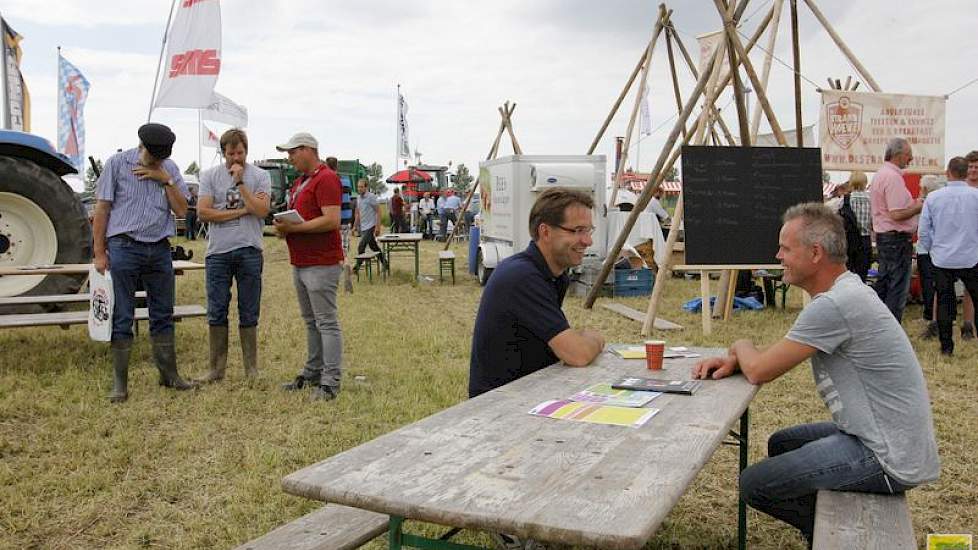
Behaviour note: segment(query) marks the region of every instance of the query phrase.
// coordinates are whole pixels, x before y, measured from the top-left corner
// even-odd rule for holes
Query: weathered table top
[[[645,360],[624,360],[606,350],[590,368],[552,366],[284,477],[284,491],[305,497],[448,526],[504,532],[550,542],[616,549],[639,549],[648,541],[748,406],[758,389],[740,375],[707,383],[693,396],[663,394],[650,403],[661,411],[640,429],[534,417],[527,411],[545,400],[565,398],[594,383],[609,382],[626,375],[687,379],[697,359],[667,359],[661,376],[645,369]],[[723,349],[691,349],[705,356],[722,354]]]
[[[64,264],[35,266],[0,267],[0,276],[25,275],[37,275],[60,274],[67,275],[88,274],[92,265],[87,263],[80,264]],[[178,261],[173,261],[173,269],[178,272],[188,270],[193,270],[204,269],[205,264],[188,261],[180,260]]]

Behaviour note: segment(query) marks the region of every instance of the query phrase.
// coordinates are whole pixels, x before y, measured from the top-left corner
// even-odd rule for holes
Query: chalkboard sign
[[[689,265],[760,265],[777,264],[778,239],[784,211],[795,204],[822,200],[822,176],[820,148],[683,146],[682,151],[682,179],[684,199],[685,263]]]

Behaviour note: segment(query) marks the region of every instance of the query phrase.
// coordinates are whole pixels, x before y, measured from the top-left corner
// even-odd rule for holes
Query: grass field
[[[424,242],[421,267],[435,282],[410,285],[413,267],[407,258],[396,258],[391,282],[357,283],[353,295],[340,292],[339,304],[344,343],[344,382],[339,399],[322,404],[280,391],[278,385],[294,376],[304,362],[305,332],[299,318],[284,243],[269,236],[267,242],[260,339],[261,376],[254,382],[244,381],[234,328],[227,380],[195,391],[178,393],[157,386],[144,323],[132,360],[129,402],[112,407],[105,398],[111,387],[109,346],[90,342],[83,327],[7,330],[0,335],[0,548],[226,548],[245,542],[306,513],[319,504],[282,493],[279,480],[287,474],[459,402],[466,397],[469,345],[481,288],[465,271],[466,244],[456,246],[458,285],[438,284],[436,245]],[[943,467],[941,481],[908,493],[915,529],[921,545],[927,533],[974,533],[978,524],[978,472],[973,454],[977,447],[978,342],[960,344],[953,360],[941,358],[936,341],[920,341],[920,306],[909,307],[904,324],[918,352],[929,385]],[[652,540],[648,548],[734,548],[736,535],[736,457],[734,448],[722,447]],[[800,294],[790,293],[788,308],[735,314],[732,321],[715,323],[712,337],[700,334],[699,316],[682,312],[678,305],[698,294],[698,283],[672,279],[660,314],[688,328],[666,334],[670,344],[723,345],[744,336],[763,342],[781,338],[801,308]],[[766,437],[781,426],[829,418],[816,394],[808,368],[799,368],[761,390],[752,407],[751,463],[763,458]],[[564,307],[573,325],[601,329],[609,342],[639,342],[639,324],[602,309],[584,310],[580,298],[568,297]],[[176,325],[180,373],[200,376],[206,370],[207,322],[192,318]],[[804,548],[802,541],[789,527],[751,512],[749,547],[760,549]],[[177,279],[178,303],[204,303],[203,272],[191,272]],[[644,311],[648,298],[617,300]],[[487,537],[471,531],[460,540],[485,544]],[[202,258],[205,243],[188,244]],[[382,548],[378,540],[367,548]]]

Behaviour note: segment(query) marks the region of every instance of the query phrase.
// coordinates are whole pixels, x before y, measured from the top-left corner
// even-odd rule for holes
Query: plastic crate
[[[651,294],[653,283],[653,274],[651,269],[614,269],[614,288],[613,292],[614,296],[620,296],[624,297],[633,296],[642,296]]]

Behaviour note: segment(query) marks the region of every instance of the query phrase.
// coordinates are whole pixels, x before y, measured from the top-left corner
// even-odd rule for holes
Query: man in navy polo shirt
[[[575,190],[552,188],[543,192],[532,207],[529,218],[529,229],[532,241],[526,250],[504,260],[494,271],[483,293],[474,328],[470,365],[469,397],[474,397],[560,361],[569,366],[586,366],[602,351],[605,341],[597,331],[571,328],[561,308],[569,283],[566,270],[581,263],[586,250],[591,245],[593,200],[588,194]]]

